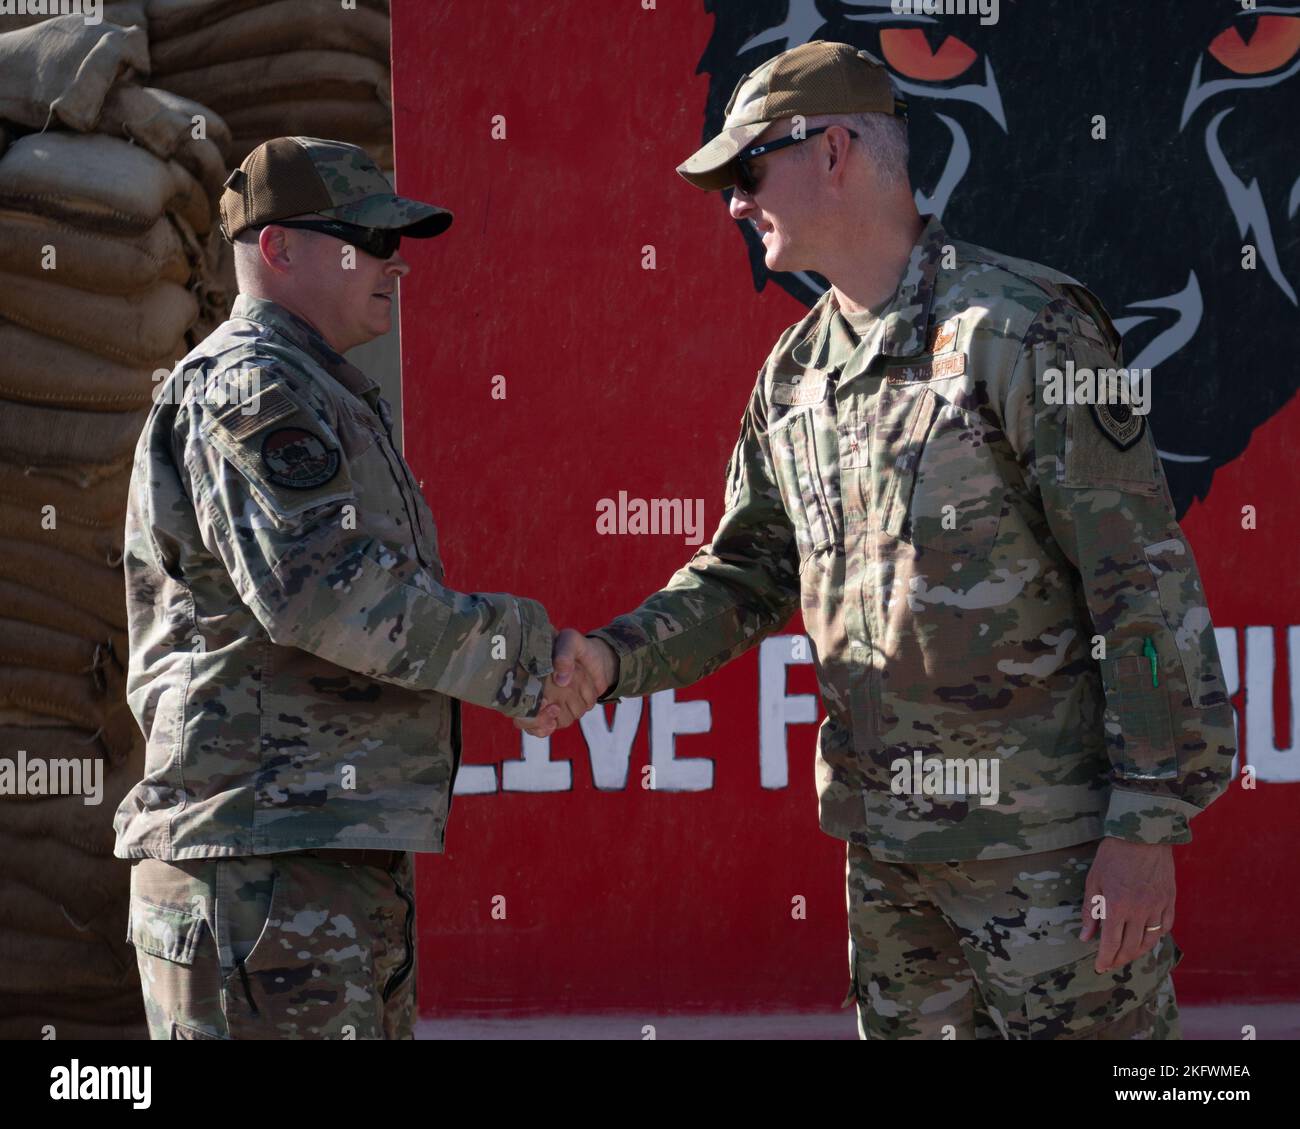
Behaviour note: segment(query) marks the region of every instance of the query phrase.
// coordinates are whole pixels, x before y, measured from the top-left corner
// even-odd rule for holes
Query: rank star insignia
[[[1110,442],[1122,451],[1128,450],[1140,440],[1145,430],[1145,417],[1135,413],[1129,404],[1097,404],[1091,406],[1093,417],[1100,429]]]

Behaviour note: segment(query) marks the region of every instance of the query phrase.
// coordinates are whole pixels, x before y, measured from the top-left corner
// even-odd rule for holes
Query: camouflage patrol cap
[[[690,183],[706,191],[720,190],[735,183],[734,158],[753,143],[775,121],[796,115],[845,114],[876,112],[905,117],[907,105],[894,97],[886,69],[863,52],[847,44],[815,40],[783,52],[742,77],[727,104],[722,131],[676,168],[679,174]]]
[[[320,214],[358,226],[400,230],[403,236],[426,238],[442,234],[452,223],[452,214],[443,208],[397,196],[385,176],[361,147],[338,141],[298,136],[273,138],[254,149],[227,180],[219,201],[222,234],[231,242],[246,229],[303,214]]]

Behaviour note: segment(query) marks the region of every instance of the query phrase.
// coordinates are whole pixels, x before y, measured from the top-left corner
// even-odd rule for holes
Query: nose
[[[753,198],[737,185],[733,190],[729,206],[729,212],[733,219],[738,221],[747,218],[749,214],[755,210]]]
[[[385,275],[390,277],[395,276],[399,279],[406,276],[411,270],[410,264],[404,259],[399,251],[395,251],[385,264]]]

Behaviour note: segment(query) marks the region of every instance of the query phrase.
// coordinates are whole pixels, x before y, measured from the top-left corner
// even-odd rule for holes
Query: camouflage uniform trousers
[[[412,855],[404,852],[393,870],[295,853],[167,862],[147,857],[132,866],[128,938],[136,948],[148,1025],[153,1039],[412,1039],[416,998],[416,938]]]
[[[1171,972],[1183,955],[1171,936],[1165,934],[1152,951],[1122,967],[1099,975],[1093,968],[1100,938],[1080,942],[1085,880],[1100,841],[996,860],[904,864],[876,861],[867,849],[850,844],[846,855],[851,989],[845,1005],[855,998],[861,1039],[1179,1039],[1179,1023]]]

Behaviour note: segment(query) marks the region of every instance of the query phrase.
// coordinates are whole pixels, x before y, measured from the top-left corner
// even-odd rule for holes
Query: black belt
[[[290,852],[297,855],[304,855],[349,865],[378,867],[388,871],[395,870],[406,857],[407,852],[398,850],[391,851],[368,849],[333,849],[325,848]]]

